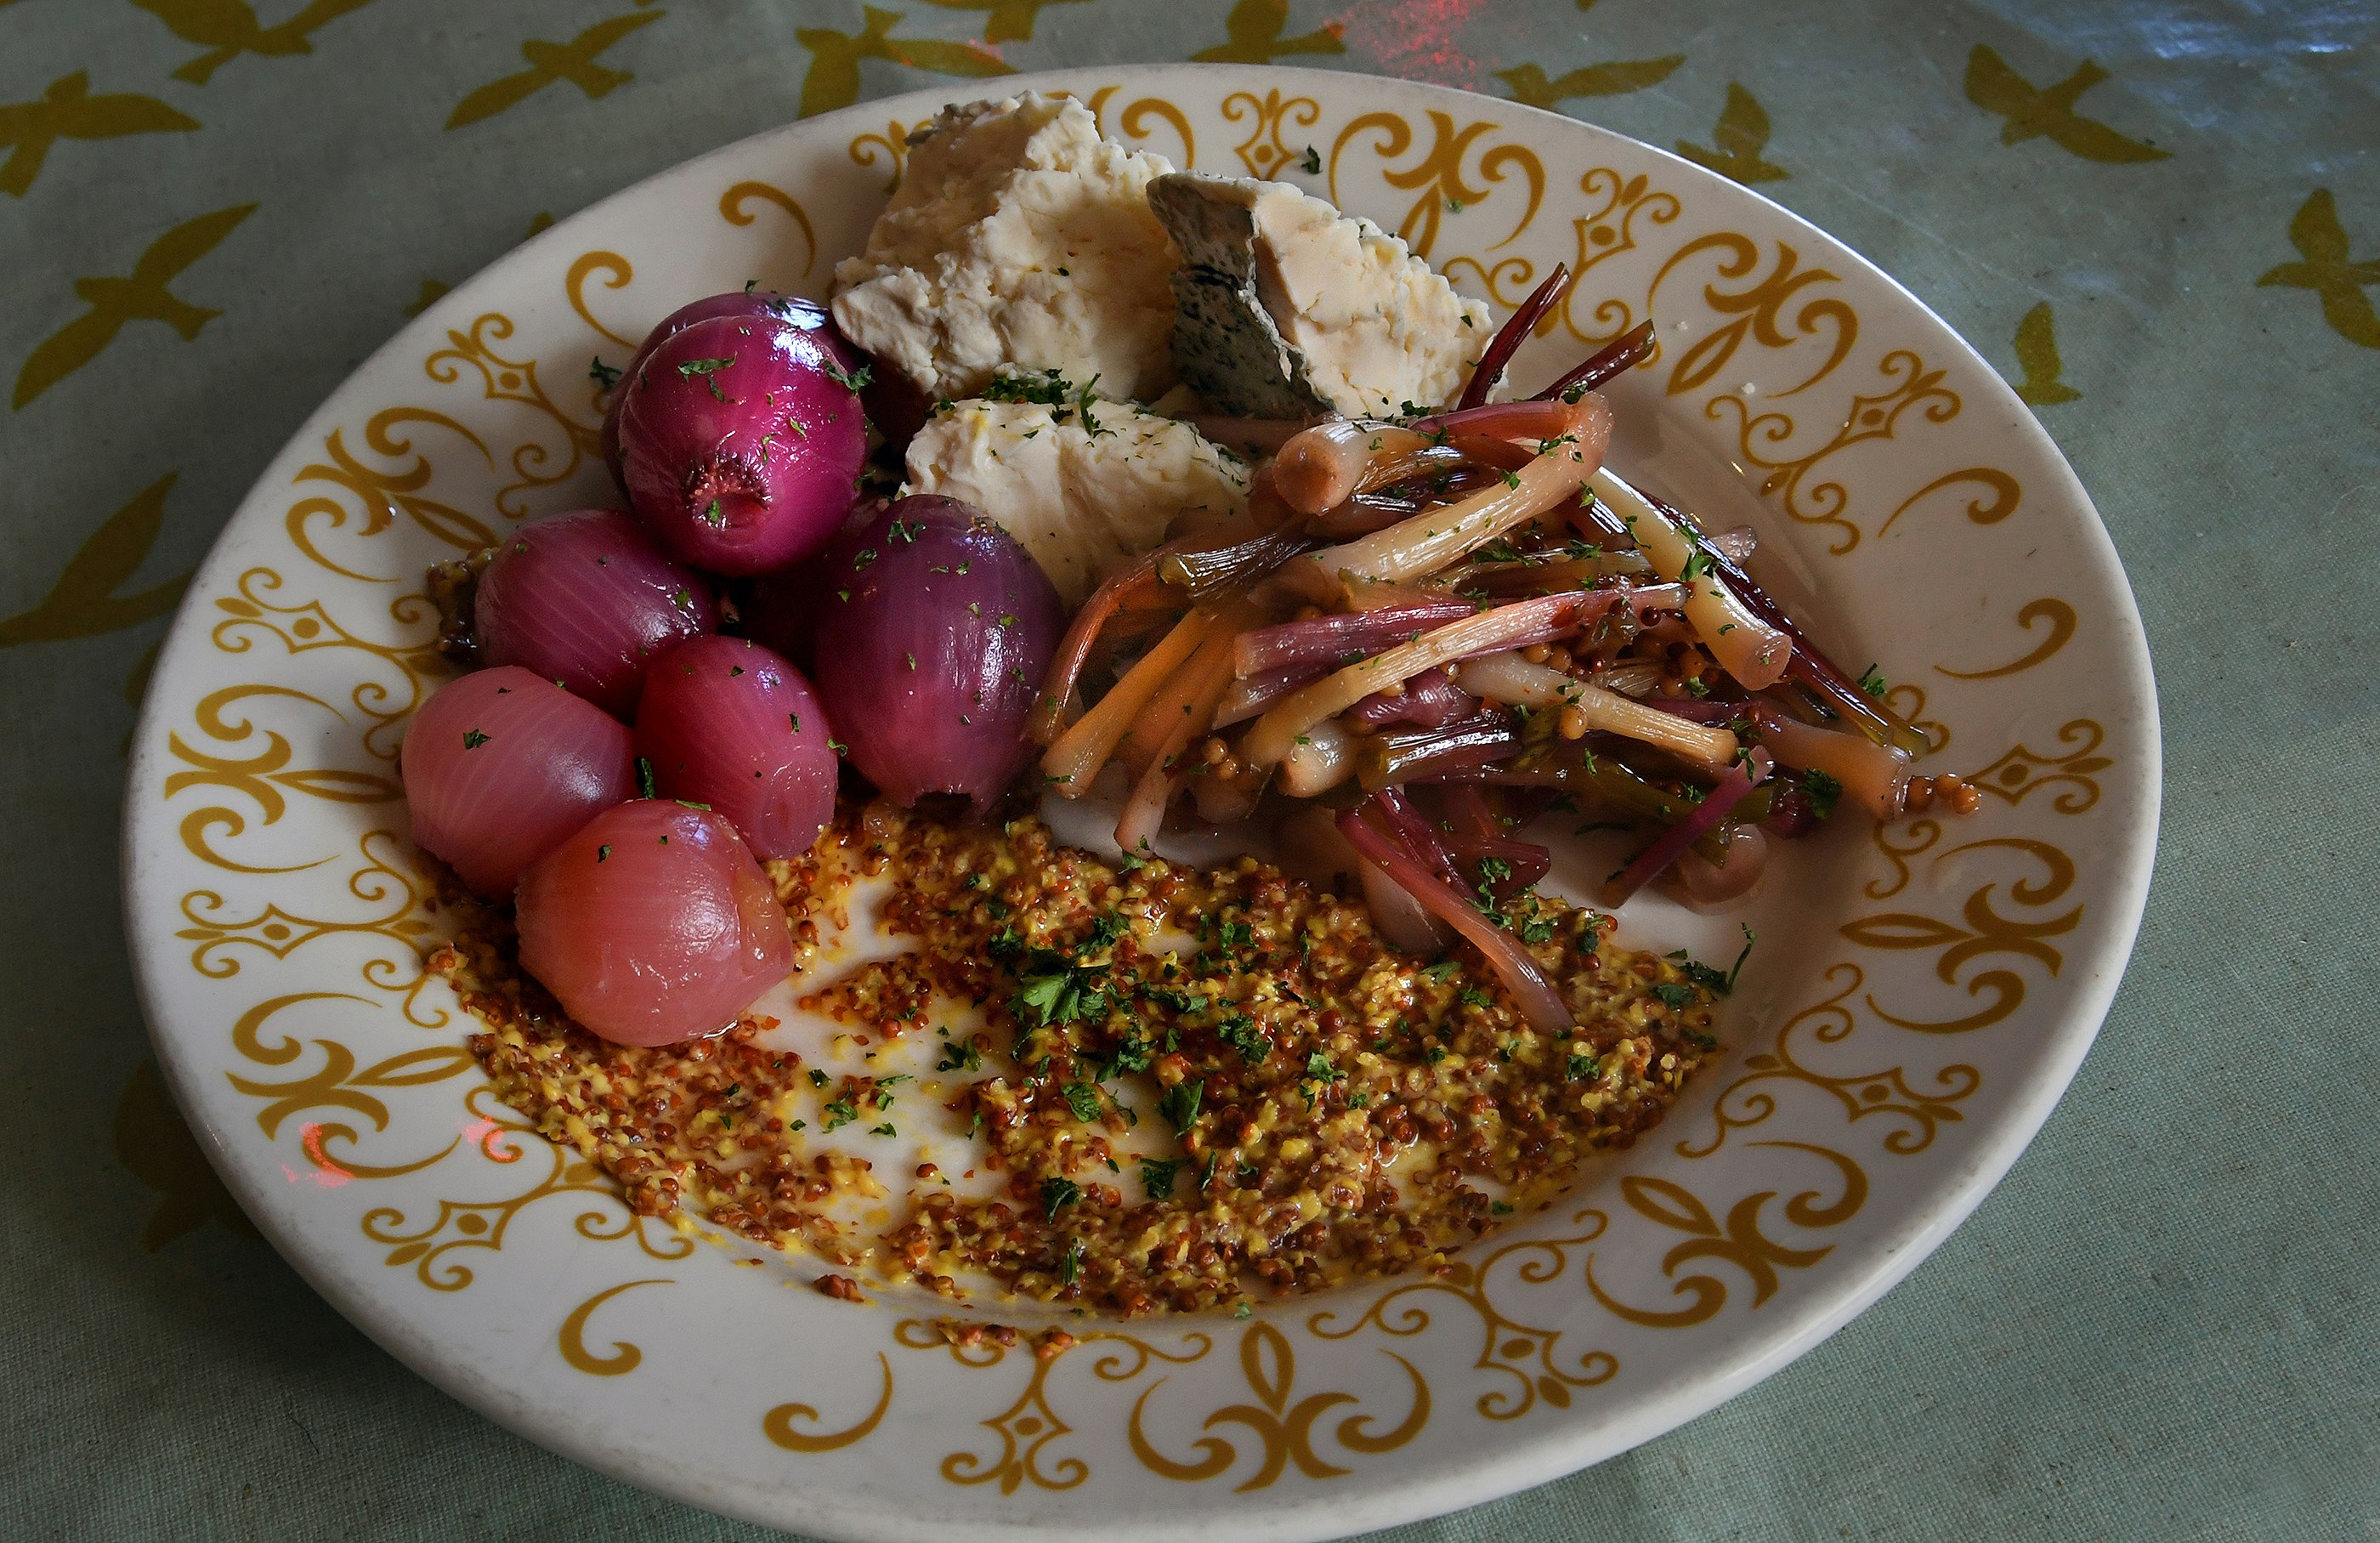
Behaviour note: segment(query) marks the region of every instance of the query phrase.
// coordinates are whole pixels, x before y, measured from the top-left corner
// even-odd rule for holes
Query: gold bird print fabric
[[[444,328],[468,276],[547,225],[647,176],[772,126],[924,88],[962,103],[1040,68],[1287,65],[1466,87],[1505,140],[1542,110],[1625,134],[1772,199],[1848,242],[1944,316],[2010,383],[1992,409],[2067,450],[2128,566],[2160,666],[2168,829],[2143,954],[2090,1061],[2092,1106],[2050,1126],[2060,1165],[2041,1206],[1985,1208],[1959,1242],[2008,1270],[1987,1293],[1901,1287],[1890,1343],[1857,1324],[1796,1371],[1801,1395],[1742,1403],[1552,1489],[1410,1535],[1555,1540],[1778,1535],[2362,1537],[2379,1513],[2363,1391],[2380,1383],[2362,1188],[2375,1154],[2359,1054],[2371,1015],[2369,875],[2380,857],[2358,781],[2380,709],[2355,661],[2371,635],[2364,577],[2380,501],[2380,6],[2346,0],[1935,6],[1862,0],[0,0],[0,722],[6,724],[0,920],[19,951],[0,1014],[18,1118],[0,1304],[19,1325],[8,1367],[26,1395],[1,1536],[417,1537],[706,1535],[726,1526],[504,1439],[363,1343],[257,1240],[151,1060],[125,959],[115,870],[128,735],[174,612],[225,521],[318,402],[413,315]],[[1198,145],[1202,167],[1327,184],[1333,137],[1273,113],[1245,169],[1230,139]],[[1547,164],[1541,213],[1597,251],[1591,164]],[[1510,218],[1518,179],[1471,211],[1427,177],[1411,191],[1417,232]],[[1957,1391],[1907,1421],[1911,1345],[1949,1346]],[[2092,625],[2036,608],[2050,589],[2019,563],[2005,577],[2012,627]],[[1847,1462],[1897,1419],[1890,1481]],[[788,232],[789,273],[803,260],[792,218],[756,194],[747,212]],[[361,733],[358,703],[330,696],[321,732]],[[223,752],[229,777],[264,754],[262,733]],[[870,198],[897,166],[890,156],[853,171]],[[1918,515],[1853,555],[1887,561]],[[1799,297],[1746,323],[1793,329]],[[1481,295],[1498,257],[1452,281]]]

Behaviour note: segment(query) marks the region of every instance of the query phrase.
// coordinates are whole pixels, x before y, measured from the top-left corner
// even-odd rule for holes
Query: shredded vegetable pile
[[[1613,907],[1658,879],[1693,904],[1724,904],[1758,879],[1769,839],[1801,836],[1847,799],[1885,821],[1917,805],[1972,810],[1976,792],[1954,777],[1912,778],[1925,736],[1887,705],[1872,669],[1855,677],[1830,661],[1744,570],[1752,531],[1714,532],[1603,468],[1613,419],[1599,388],[1653,351],[1647,322],[1525,401],[1485,402],[1518,344],[1560,298],[1570,275],[1560,270],[1501,328],[1455,407],[1399,420],[1207,421],[1212,438],[1263,450],[1246,516],[1184,535],[1106,582],[1085,603],[1061,643],[1032,723],[1046,783],[1062,796],[1083,797],[1106,777],[1128,789],[1115,836],[1125,852],[1146,852],[1182,796],[1208,821],[1247,819],[1269,790],[1330,810],[1344,869],[1358,875],[1380,928],[1401,946],[1432,950],[1458,934],[1480,950],[1536,1028],[1553,1033],[1570,1022],[1559,991],[1510,930],[1510,900],[1548,871],[1551,852],[1510,832],[1554,804],[1641,833],[1642,848],[1603,882],[1601,903]]]

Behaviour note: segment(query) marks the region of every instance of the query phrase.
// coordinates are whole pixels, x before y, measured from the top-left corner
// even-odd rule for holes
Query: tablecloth
[[[2372,593],[2380,509],[2380,8],[2367,0],[0,0],[0,910],[11,945],[0,1049],[14,1124],[0,1196],[0,1533],[12,1537],[731,1538],[764,1535],[587,1472],[489,1424],[392,1361],[338,1317],[246,1225],[175,1116],[134,1006],[115,868],[125,737],[182,582],[271,455],[353,366],[419,308],[546,222],[717,143],[850,101],[1014,68],[1198,58],[1272,60],[1428,79],[1552,107],[1685,153],[1782,200],[1882,264],[2003,368],[2080,470],[2128,564],[2158,667],[2168,769],[2157,875],[2138,951],[2099,1043],[2040,1139],[1970,1221],[1903,1284],[1815,1353],[1732,1403],[1629,1454],[1525,1495],[1382,1536],[1402,1539],[2380,1537],[2380,969]]]

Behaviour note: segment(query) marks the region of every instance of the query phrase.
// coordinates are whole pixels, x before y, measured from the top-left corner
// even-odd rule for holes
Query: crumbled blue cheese
[[[999,367],[1056,371],[1115,397],[1152,398],[1171,387],[1176,378],[1167,343],[1174,314],[1168,281],[1178,253],[1148,205],[1147,188],[1171,164],[1101,139],[1093,115],[1073,100],[1030,93],[947,109],[912,141],[901,185],[871,232],[863,253],[838,263],[832,311],[844,334],[934,398],[963,398],[978,393]]]
[[[1069,394],[1064,403],[973,400],[955,403],[937,412],[909,443],[905,492],[952,496],[978,506],[1016,538],[1038,562],[1070,608],[1079,605],[1109,573],[1163,541],[1172,525],[1238,514],[1245,508],[1248,479],[1244,466],[1189,426],[1115,401],[1084,399]]]
[[[1399,238],[1288,184],[1170,172],[1150,183],[1148,203],[1182,249],[1184,260],[1172,281],[1178,313],[1172,349],[1183,379],[1220,409],[1247,416],[1287,419],[1332,410],[1351,417],[1393,415],[1409,403],[1433,407],[1455,396],[1492,331],[1486,304],[1462,297]]]

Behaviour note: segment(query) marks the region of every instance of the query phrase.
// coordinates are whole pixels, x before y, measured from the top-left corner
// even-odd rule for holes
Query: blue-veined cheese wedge
[[[1289,419],[1332,411],[1351,417],[1387,416],[1440,405],[1456,395],[1492,333],[1487,305],[1463,298],[1397,237],[1288,184],[1170,172],[1149,184],[1148,203],[1184,253],[1172,280],[1177,312],[1172,348],[1182,379],[1220,411],[1258,418]]]
[[[1247,474],[1244,465],[1184,423],[1140,410],[1129,403],[1095,399],[1061,384],[1042,400],[967,400],[941,407],[911,441],[906,453],[906,492],[947,495],[978,506],[1018,541],[1045,570],[1069,609],[1079,606],[1101,579],[1165,540],[1171,527],[1238,514],[1246,507]]]
[[[1178,255],[1147,203],[1147,188],[1170,163],[1101,139],[1094,115],[1071,99],[1027,94],[948,108],[912,140],[899,187],[859,254],[837,264],[832,313],[844,334],[932,399],[972,397],[1002,369],[1053,370],[1115,397],[1154,398],[1175,383],[1168,342],[1174,314],[1168,279]]]

